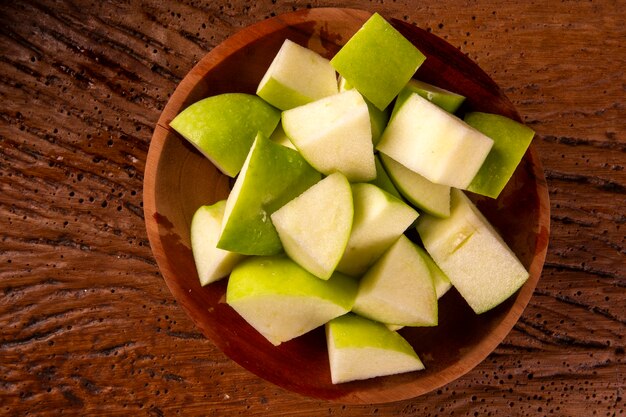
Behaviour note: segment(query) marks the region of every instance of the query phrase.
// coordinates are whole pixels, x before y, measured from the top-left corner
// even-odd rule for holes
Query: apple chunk
[[[306,160],[321,173],[328,175],[337,171],[343,173],[351,182],[368,181],[375,178],[376,174],[369,114],[367,106],[361,95],[355,90],[350,90],[283,112],[282,123],[285,132],[295,146]]]
[[[240,254],[223,250],[216,247],[221,231],[221,226],[226,204],[226,199],[211,205],[200,206],[196,211],[192,219],[190,232],[191,236],[191,243],[193,255],[200,282],[203,286],[227,276],[235,265],[245,257]]]
[[[255,95],[239,93],[228,93],[206,98],[195,103],[188,107],[170,122],[170,126],[185,138],[210,160],[222,173],[234,178],[240,171],[255,137],[259,131],[268,137],[277,125],[280,119],[280,112]]]
[[[289,202],[271,215],[271,219],[277,231],[286,253],[296,262],[309,272],[322,279],[327,279],[331,276],[343,254],[350,235],[353,218],[353,203],[352,194],[349,182],[343,174],[337,172],[330,175],[311,187],[302,194]]]
[[[412,171],[393,159],[383,153],[380,153],[380,158],[393,183],[403,196],[410,202],[420,209],[430,214],[440,217],[447,217],[450,212],[450,187],[446,185],[438,184],[433,183],[416,172]]]
[[[403,234],[381,257],[368,271],[360,281],[358,294],[353,309],[355,313],[383,323],[411,326],[436,326],[438,322],[438,310],[436,293],[430,271],[427,264],[414,244]]]
[[[257,95],[281,110],[285,110],[306,104],[324,97],[338,93],[336,73],[329,61],[313,51],[286,39],[258,86]]]
[[[411,207],[399,199],[393,196],[374,185],[365,183],[352,184],[352,193],[354,204],[354,218],[350,235],[347,245],[339,263],[337,270],[352,276],[361,276],[404,232],[418,217],[418,213]]]
[[[337,53],[330,62],[340,75],[380,110],[384,110],[393,100],[403,88],[426,58],[420,51],[381,16],[375,12],[368,20],[348,41]]]
[[[469,185],[486,158],[493,144],[493,140],[449,113],[417,94],[404,89],[396,102],[390,122],[377,146],[378,150],[434,183],[464,189]]]
[[[316,183],[321,179],[321,174],[313,169],[300,155],[297,151],[275,143],[266,138],[263,134],[259,134],[254,141],[247,158],[227,200],[220,238],[216,247],[222,249],[249,255],[266,255],[277,254],[283,250],[278,234],[270,219],[272,213]]]
[[[351,278],[336,272],[326,281],[319,279],[302,268],[285,255],[252,257],[243,261],[234,268],[230,276],[227,289],[226,301],[234,309],[253,327],[274,345],[290,340],[318,327],[332,319],[348,312],[352,307],[357,288],[356,282]]]
[[[488,311],[507,299],[524,284],[529,275],[524,267],[493,227],[461,190],[451,189],[451,217],[442,219],[427,215],[421,216],[417,223],[417,229],[427,251],[474,311],[479,314]]]
[[[411,79],[405,88],[406,88],[413,92],[418,94],[450,113],[455,113],[464,101],[466,97],[450,91],[427,83],[416,79]]]
[[[409,343],[397,333],[390,330],[382,324],[354,314],[347,314],[332,320],[326,324],[327,347],[329,356],[332,383],[337,384],[351,381],[415,371],[424,369],[424,365]]]
[[[466,114],[464,119],[466,123],[480,131],[494,140],[494,145],[485,161],[467,189],[472,192],[496,198],[508,182],[534,137],[534,131],[528,127],[504,116],[493,114],[476,112]]]

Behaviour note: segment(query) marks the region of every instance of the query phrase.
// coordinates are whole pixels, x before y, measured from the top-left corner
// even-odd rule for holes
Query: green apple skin
[[[281,255],[251,257],[236,265],[229,278],[226,296],[226,302],[236,311],[253,327],[274,345],[290,340],[318,327],[335,318],[348,312],[353,304],[358,285],[354,279],[336,272],[326,281],[319,279],[305,270],[282,253]]]
[[[405,86],[426,58],[415,46],[405,38],[382,17],[375,12],[371,17],[336,54],[330,62],[340,75],[380,110],[384,110]]]
[[[237,253],[222,250],[216,247],[221,231],[221,226],[226,204],[226,200],[222,200],[212,205],[207,205],[199,207],[192,218],[190,234],[192,250],[200,282],[203,286],[216,281],[229,275],[234,266],[246,257]]]
[[[358,294],[353,307],[353,312],[365,317],[384,323],[406,326],[436,326],[438,322],[438,312],[437,297],[432,277],[427,264],[414,244],[403,234],[378,260],[367,272],[360,281]]]
[[[329,61],[313,51],[297,44],[287,39],[284,42],[260,83],[256,94],[272,105],[282,110],[286,110],[312,102],[327,96],[333,95],[338,93],[336,74]]]
[[[323,179],[273,213],[271,219],[277,231],[285,251],[289,257],[309,272],[321,279],[325,280],[330,278],[343,254],[349,239],[352,226],[354,213],[352,192],[349,182],[343,174],[336,172]]]
[[[332,384],[336,384],[394,374],[423,370],[424,365],[410,344],[399,334],[390,330],[383,324],[350,313],[334,319],[326,324],[326,332]]]
[[[419,246],[415,245],[415,249],[419,252],[423,259],[426,263],[431,275],[437,298],[438,300],[452,288],[452,284],[450,280],[434,261],[430,255],[422,248]]]
[[[464,189],[468,186],[485,160],[493,144],[493,140],[449,113],[417,94],[404,89],[396,103],[392,117],[376,149],[434,183]]]
[[[372,184],[364,183],[352,184],[352,194],[354,205],[354,218],[350,235],[342,257],[337,267],[338,271],[355,277],[363,275],[368,269],[413,223],[418,216],[417,212],[404,202]]]
[[[451,189],[451,215],[444,219],[423,214],[417,222],[417,230],[427,251],[435,262],[447,276],[454,286],[477,314],[483,313],[497,306],[517,291],[526,281],[529,275],[525,268],[493,227],[461,190]]]
[[[369,181],[369,183],[373,184],[392,195],[401,200],[403,200],[402,196],[396,187],[388,174],[381,161],[381,153],[377,153],[375,156],[376,178],[373,180]]]
[[[323,174],[329,175],[335,172],[341,172],[352,182],[368,181],[375,178],[376,173],[369,115],[367,106],[362,96],[355,90],[348,90],[284,112],[282,116],[283,129],[304,158],[314,167]]]
[[[406,199],[420,209],[427,213],[440,217],[447,217],[450,213],[450,187],[446,185],[436,184],[430,181],[419,174],[407,168],[398,162],[381,152],[379,155],[384,167],[395,186]]]
[[[268,137],[280,121],[280,112],[255,95],[240,93],[227,93],[206,98],[195,103],[185,109],[170,122],[170,126],[192,144],[216,166],[223,174],[234,177],[239,173],[253,141],[259,131]]]
[[[321,174],[314,169],[302,158],[298,152],[271,141],[259,132],[252,146],[250,152],[227,200],[221,234],[217,247],[228,251],[251,255],[266,255],[277,254],[283,250],[278,234],[270,219],[272,213],[316,183],[321,179]]]
[[[466,114],[464,120],[468,124],[494,140],[494,145],[485,161],[467,189],[472,192],[490,197],[497,198],[513,174],[534,137],[535,132],[527,126],[500,115],[476,112]]]
[[[378,143],[385,128],[389,120],[390,115],[390,111],[389,107],[382,110],[378,109],[375,105],[368,100],[364,98],[367,105],[370,117],[370,121],[372,138],[372,142],[374,146]],[[342,92],[355,88],[350,84],[344,78],[340,77],[339,84],[339,91]]]
[[[450,91],[427,83],[416,79],[411,79],[407,84],[405,88],[409,89],[411,92],[416,93],[450,113],[455,113],[465,100],[465,97],[456,93]]]

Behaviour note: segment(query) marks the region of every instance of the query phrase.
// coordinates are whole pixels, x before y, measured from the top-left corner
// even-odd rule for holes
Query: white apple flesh
[[[328,176],[276,211],[271,215],[271,219],[277,231],[284,249],[291,259],[308,271],[319,278],[326,280],[331,276],[343,254],[349,239],[353,220],[353,199],[350,184],[344,175],[338,172]]]

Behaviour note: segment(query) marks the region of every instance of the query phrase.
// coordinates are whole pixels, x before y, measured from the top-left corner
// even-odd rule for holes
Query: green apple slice
[[[461,95],[416,79],[412,79],[407,83],[406,88],[428,100],[450,113],[455,113],[465,100],[465,97]]]
[[[375,156],[376,178],[368,182],[377,186],[392,195],[402,200],[403,198],[391,179],[386,170],[381,162],[381,154],[377,153]]]
[[[279,144],[292,149],[297,150],[289,138],[284,131],[282,127],[282,123],[279,123],[269,138],[272,141]]]
[[[228,93],[206,98],[195,103],[185,109],[170,122],[170,126],[185,138],[213,163],[222,173],[234,178],[239,172],[242,166],[256,135],[259,131],[268,136],[272,133],[280,119],[280,112],[255,95],[240,93]]]
[[[470,191],[494,198],[498,196],[509,180],[530,144],[534,136],[534,131],[528,127],[504,116],[493,114],[476,112],[466,114],[464,119],[466,123],[480,131],[494,140],[494,145],[482,166],[467,188]]]
[[[351,278],[336,272],[326,281],[319,279],[305,270],[285,255],[252,257],[243,261],[234,268],[229,279],[226,296],[227,303],[236,311],[253,327],[274,345],[290,340],[318,327],[332,319],[348,312],[352,307],[357,289],[357,283]]]
[[[349,182],[343,174],[338,172],[328,176],[276,211],[271,215],[271,219],[277,231],[285,251],[292,259],[305,269],[319,278],[326,280],[331,276],[343,254],[349,239],[353,218],[353,199]]]
[[[493,144],[493,140],[449,113],[417,94],[404,89],[398,100],[392,118],[376,148],[406,167],[435,183],[463,189],[469,185],[487,156]]]
[[[244,255],[220,249],[216,247],[221,231],[221,226],[226,204],[226,200],[222,200],[212,205],[207,205],[199,207],[192,218],[190,236],[193,256],[201,285],[206,285],[225,277],[229,274],[234,266],[244,258]]]
[[[426,263],[431,274],[433,280],[433,284],[435,288],[437,299],[439,299],[452,288],[452,284],[450,280],[434,261],[430,255],[422,248],[416,245],[415,247],[422,257]]]
[[[404,232],[418,218],[418,213],[411,207],[402,201],[372,184],[364,183],[352,184],[352,195],[354,203],[354,218],[350,235],[341,260],[337,266],[337,270],[352,276],[362,276],[368,269]]]
[[[321,174],[314,170],[296,151],[270,141],[262,134],[258,134],[252,146],[239,175],[227,200],[220,238],[216,247],[222,249],[249,255],[270,255],[282,252],[282,246],[278,235],[270,219],[272,213],[316,183],[321,179]]]
[[[426,58],[414,45],[405,38],[382,17],[375,12],[368,20],[337,53],[330,62],[337,72],[359,91],[366,98],[381,110],[385,109],[404,87]]]
[[[474,311],[479,314],[489,310],[506,300],[522,286],[530,275],[493,227],[461,190],[451,189],[451,216],[443,219],[427,215],[421,216],[417,223],[417,229],[427,251]]]
[[[313,51],[286,39],[258,86],[257,94],[269,103],[282,110],[286,110],[309,103],[324,97],[337,94],[338,90],[336,74],[334,68],[330,65],[329,61]]]
[[[378,142],[389,120],[390,112],[388,107],[382,110],[379,109],[368,100],[364,98],[367,105],[370,117],[370,121],[372,137],[372,142],[375,146]],[[351,84],[346,81],[343,77],[339,77],[339,92],[347,91],[354,88]]]
[[[410,202],[420,209],[430,214],[440,217],[445,217],[449,216],[450,210],[450,187],[446,185],[436,184],[430,181],[419,174],[409,169],[385,154],[381,152],[379,155],[384,167],[392,181],[403,196]]]
[[[343,173],[350,182],[368,181],[376,177],[376,173],[368,108],[362,96],[355,90],[350,90],[283,112],[282,123],[285,132],[302,155],[310,164],[325,175],[329,175],[337,171]]]
[[[438,322],[438,313],[437,298],[432,278],[427,264],[414,244],[403,234],[379,259],[368,271],[360,281],[358,294],[354,304],[353,311],[358,314],[379,322],[407,326],[436,326]]]
[[[388,329],[383,324],[352,314],[347,314],[332,320],[326,324],[326,332],[332,384],[337,384],[351,381],[415,371],[424,369],[424,365],[409,343],[397,333]]]

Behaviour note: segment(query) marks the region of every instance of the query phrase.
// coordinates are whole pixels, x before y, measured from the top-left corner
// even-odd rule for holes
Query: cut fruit
[[[437,265],[429,254],[422,248],[416,245],[415,247],[422,257],[426,263],[431,274],[433,280],[433,284],[435,288],[437,299],[439,299],[452,288],[452,284],[449,278],[445,274]]]
[[[286,39],[258,86],[257,95],[272,105],[282,110],[286,110],[312,102],[327,96],[337,94],[338,90],[336,74],[334,68],[330,65],[329,61],[313,51]]]
[[[206,98],[195,103],[188,107],[170,122],[170,126],[185,138],[213,163],[222,173],[234,178],[240,171],[256,135],[259,131],[268,137],[277,125],[280,118],[280,112],[255,95],[239,93],[229,93]]]
[[[344,175],[338,172],[330,175],[311,187],[302,194],[289,202],[271,215],[271,219],[277,231],[285,251],[289,257],[309,272],[322,279],[327,279],[331,276],[343,254],[350,235],[353,219],[353,200],[350,184]]]
[[[330,321],[326,326],[326,333],[332,383],[337,384],[351,381],[415,371],[424,369],[424,365],[409,343],[397,333],[388,329],[385,325],[353,314],[347,314]]]
[[[321,280],[311,274],[284,255],[262,257],[253,257],[245,260],[236,266],[231,273],[228,284],[226,298],[227,303],[244,318],[247,322],[273,344],[277,345],[306,333],[347,312],[351,309],[357,289],[357,284],[353,279],[337,272],[326,281]]]
[[[229,275],[233,267],[244,258],[244,255],[223,250],[216,247],[221,231],[221,226],[226,204],[226,199],[211,205],[202,206],[196,210],[191,223],[191,243],[193,255],[200,282],[203,286],[225,277]]]
[[[436,263],[448,277],[454,286],[477,314],[490,310],[507,299],[521,287],[529,276],[527,271],[497,232],[463,192],[452,188],[451,197],[451,215],[446,220],[427,215],[421,216],[417,223],[417,229],[426,249]]]
[[[360,281],[358,294],[354,304],[353,311],[358,314],[382,323],[411,326],[436,326],[438,322],[438,313],[437,298],[431,274],[426,262],[417,250],[415,245],[403,234],[382,256],[368,271]]]
[[[383,155],[379,153],[375,155],[375,165],[377,174],[375,179],[368,182],[377,186],[385,191],[402,200],[403,198],[391,179],[386,170],[381,162],[381,155]]]
[[[297,150],[291,141],[285,133],[282,127],[282,123],[279,123],[269,138],[273,142],[292,149]]]
[[[440,217],[447,217],[450,213],[450,187],[446,185],[436,184],[430,181],[419,174],[407,168],[403,165],[381,152],[379,155],[384,167],[392,181],[403,196],[410,202],[420,209],[430,214]]]
[[[500,115],[476,112],[466,114],[464,121],[494,140],[494,145],[485,161],[467,189],[472,192],[496,198],[508,182],[529,146],[534,136],[534,131],[525,125]]]
[[[415,220],[418,216],[417,212],[401,200],[371,184],[360,183],[352,185],[352,193],[354,204],[354,219],[352,225],[352,230],[337,270],[352,276],[362,276],[368,269],[404,232]]]
[[[493,140],[468,125],[459,119],[415,93],[404,89],[397,101],[391,120],[377,146],[378,150],[432,182],[458,188],[466,188],[475,176],[493,145]]]
[[[405,38],[379,14],[375,13],[368,20],[337,53],[330,62],[340,75],[380,110],[384,110],[393,100],[404,87],[426,58],[414,45]]]
[[[217,246],[222,249],[249,255],[267,255],[276,254],[282,251],[282,246],[278,235],[270,219],[272,213],[322,179],[320,173],[316,171],[302,158],[298,152],[273,142],[259,134],[255,140],[242,169],[227,200],[221,234]]]
[[[465,97],[461,95],[416,79],[411,79],[407,84],[406,88],[428,100],[450,113],[455,113],[462,104],[465,99]]]
[[[282,123],[285,132],[302,155],[310,164],[325,175],[329,175],[336,171],[343,173],[350,182],[368,181],[373,179],[376,175],[369,114],[367,106],[360,94],[355,90],[350,90],[283,112]]]
[[[368,108],[370,119],[372,142],[374,146],[378,143],[385,128],[389,120],[390,112],[388,107],[382,110],[379,109],[368,100],[364,98]],[[340,77],[339,84],[339,91],[342,92],[346,91],[355,88],[347,82],[343,77]]]

